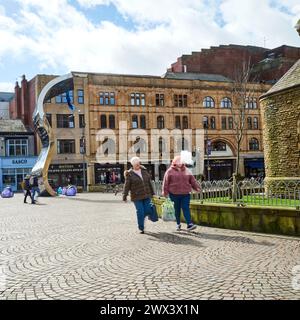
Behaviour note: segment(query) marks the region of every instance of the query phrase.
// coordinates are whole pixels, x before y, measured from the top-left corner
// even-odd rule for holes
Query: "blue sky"
[[[238,44],[262,46],[266,43],[266,47],[273,48],[282,45],[300,46],[300,40],[293,27],[300,16],[300,4],[299,0],[219,0],[17,0],[0,0],[0,91],[13,91],[14,84],[24,73],[29,80],[38,73],[55,74],[62,74],[72,71],[82,71],[161,75],[180,55],[222,44]]]

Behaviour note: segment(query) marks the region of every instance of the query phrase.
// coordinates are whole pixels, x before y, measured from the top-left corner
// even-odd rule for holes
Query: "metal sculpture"
[[[56,78],[50,81],[42,90],[38,97],[35,109],[33,115],[33,121],[35,130],[38,134],[40,138],[42,146],[39,156],[36,163],[31,172],[31,175],[34,175],[42,177],[45,190],[52,196],[56,196],[56,192],[53,190],[48,181],[48,170],[53,156],[54,150],[55,142],[52,129],[46,117],[44,110],[44,103],[48,100],[56,96],[74,89],[73,73],[71,73]],[[74,106],[70,105],[68,100],[67,102],[71,110]]]

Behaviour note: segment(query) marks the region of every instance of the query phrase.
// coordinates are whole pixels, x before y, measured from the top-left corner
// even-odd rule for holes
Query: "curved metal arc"
[[[45,188],[50,195],[55,196],[56,194],[50,185],[48,181],[48,171],[54,152],[54,145],[55,147],[53,132],[51,127],[45,115],[44,108],[44,104],[47,100],[74,88],[73,75],[74,74],[70,73],[65,75],[58,77],[50,81],[42,90],[38,97],[36,107],[33,114],[33,121],[35,130],[38,134],[40,138],[42,144],[42,148],[36,163],[31,172],[32,175],[42,176],[44,185]]]

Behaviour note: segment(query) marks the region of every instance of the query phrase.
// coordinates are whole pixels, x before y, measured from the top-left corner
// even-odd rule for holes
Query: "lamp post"
[[[209,127],[208,121],[208,117],[206,116],[204,117],[203,118],[203,126],[205,130],[206,141],[206,145],[207,163],[207,178],[209,182],[210,180],[210,166],[209,157],[211,150],[211,142],[212,141],[208,140],[208,125]]]
[[[83,191],[86,191],[86,183],[85,166],[85,157],[86,149],[85,132],[85,126],[86,126],[84,118],[83,117],[83,121],[84,122],[80,123],[82,130],[82,135],[80,141],[80,152],[82,155],[83,174]],[[80,114],[80,110],[78,110],[79,116]]]

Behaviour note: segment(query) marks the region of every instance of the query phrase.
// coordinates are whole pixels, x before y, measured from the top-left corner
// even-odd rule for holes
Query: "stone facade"
[[[265,94],[261,99],[264,128],[265,164],[267,178],[269,181],[286,180],[300,180],[300,89],[300,59],[278,83]]]
[[[145,115],[146,130],[150,136],[150,130],[158,127],[156,119],[160,116],[164,117],[165,128],[171,130],[175,128],[175,117],[187,117],[187,128],[192,130],[203,129],[203,116],[215,117],[215,129],[210,128],[207,133],[210,140],[214,143],[220,141],[226,144],[228,148],[228,153],[211,155],[210,162],[214,161],[217,167],[223,161],[230,161],[233,170],[236,156],[236,147],[234,131],[228,128],[222,130],[222,117],[227,119],[232,116],[230,109],[221,108],[221,102],[223,98],[230,96],[230,81],[223,77],[215,75],[204,75],[186,74],[166,75],[166,77],[121,75],[94,73],[83,74],[79,77],[74,77],[74,103],[76,107],[74,114],[75,123],[74,128],[57,128],[57,115],[61,114],[70,115],[71,113],[66,103],[59,103],[53,98],[45,104],[45,113],[51,114],[52,126],[56,139],[70,139],[75,140],[75,153],[65,154],[56,154],[53,159],[52,164],[69,166],[82,164],[84,161],[87,165],[87,184],[92,185],[98,183],[94,173],[97,168],[96,154],[101,146],[101,142],[97,140],[97,132],[102,129],[101,116],[106,116],[108,122],[109,116],[114,116],[115,122],[114,130],[118,141],[119,136],[118,130],[119,121],[127,121],[128,129],[132,129],[132,118],[135,114],[139,118]],[[267,91],[271,86],[262,84],[255,84],[255,97],[257,101],[257,108],[249,111],[249,117],[258,119],[258,127],[246,130],[242,146],[240,165],[240,173],[245,175],[244,164],[244,159],[263,159],[262,123],[260,117],[260,107],[258,101],[259,96]],[[56,76],[48,75],[37,75],[34,79],[34,84],[36,91],[32,96],[38,96],[44,86]],[[115,96],[115,105],[100,105],[99,98],[99,92],[113,92]],[[145,93],[145,106],[131,106],[131,93]],[[187,96],[187,107],[174,107],[174,94]],[[205,97],[213,97],[215,108],[203,108],[203,101]],[[80,154],[80,139],[84,134],[86,142],[86,155]],[[258,150],[250,151],[249,142],[251,138],[257,139],[259,146]],[[164,94],[164,106],[156,106],[156,94]],[[78,104],[78,90],[84,90],[84,104]],[[85,128],[79,128],[79,115],[84,115]],[[158,174],[157,167],[152,166],[157,178],[161,178]],[[40,142],[37,138],[37,151],[41,150]],[[171,155],[174,155],[175,146],[171,144]],[[195,138],[192,139],[192,151],[195,145]],[[31,104],[26,110],[34,110]],[[26,101],[31,101],[30,96]]]

